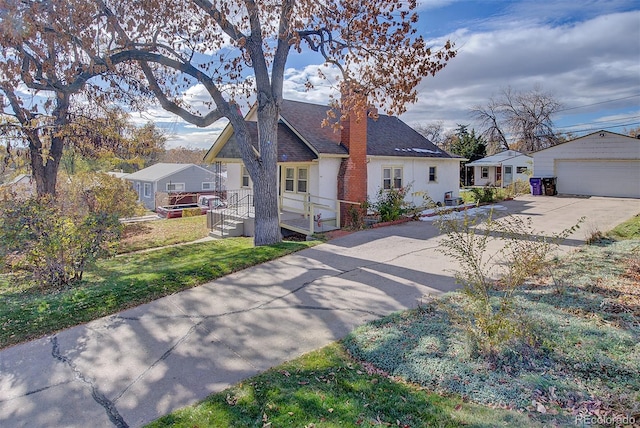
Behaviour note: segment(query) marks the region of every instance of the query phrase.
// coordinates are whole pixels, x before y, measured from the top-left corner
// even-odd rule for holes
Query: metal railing
[[[210,220],[209,227],[211,231],[219,230],[222,236],[225,236],[225,232],[228,233],[229,225],[230,220],[241,220],[255,216],[255,210],[253,194],[252,189],[240,189],[236,190],[227,191],[226,207],[209,211]]]

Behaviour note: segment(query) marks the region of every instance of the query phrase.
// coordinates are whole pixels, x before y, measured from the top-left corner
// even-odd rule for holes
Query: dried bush
[[[471,340],[478,352],[488,354],[496,353],[500,347],[514,340],[518,340],[533,345],[532,339],[524,327],[526,320],[520,320],[514,311],[513,298],[514,293],[527,279],[545,268],[555,248],[580,226],[581,219],[576,225],[550,237],[544,235],[534,230],[530,218],[511,216],[495,220],[491,211],[487,217],[465,215],[462,220],[448,219],[440,219],[438,223],[445,235],[441,243],[445,254],[456,260],[460,267],[455,273],[457,282],[462,285],[462,291],[471,299],[462,312],[455,314],[455,318],[463,323]],[[489,243],[493,240],[500,240],[500,248],[493,252],[489,247]]]

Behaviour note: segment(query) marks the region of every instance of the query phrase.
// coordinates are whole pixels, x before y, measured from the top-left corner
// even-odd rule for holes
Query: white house
[[[557,177],[557,193],[563,194],[640,198],[640,139],[607,131],[601,130],[567,142],[533,153],[534,163],[533,177]]]
[[[322,123],[330,107],[295,101],[283,100],[278,131],[278,164],[280,172],[280,197],[281,209],[307,214],[310,203],[315,205],[315,212],[325,219],[338,216],[337,200],[361,203],[366,200],[375,201],[380,189],[410,188],[405,200],[418,206],[423,205],[427,196],[438,202],[444,202],[445,193],[452,192],[452,197],[459,196],[459,170],[461,158],[446,153],[396,117],[381,115],[376,119],[356,120],[354,114],[349,115],[349,122],[343,123],[342,131],[335,132],[331,126],[322,127]],[[235,139],[232,126],[228,125],[204,158],[206,162],[220,161],[227,165],[227,189],[251,188],[251,181],[242,161]],[[256,112],[254,107],[246,116],[250,131],[257,142]]]
[[[505,187],[518,180],[528,182],[533,169],[533,157],[514,150],[507,150],[466,164],[466,167],[473,167],[474,185],[479,186],[492,185],[501,187]]]
[[[170,194],[189,194],[206,193],[224,190],[223,177],[218,173],[194,164],[162,163],[158,163],[141,170],[124,176],[123,179],[131,182],[138,195],[140,201],[150,210],[156,210],[156,195],[160,193]]]

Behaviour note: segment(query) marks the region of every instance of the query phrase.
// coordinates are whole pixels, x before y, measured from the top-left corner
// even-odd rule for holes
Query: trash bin
[[[542,179],[542,184],[545,190],[544,189],[544,194],[548,196],[552,196],[557,195],[557,187],[556,185],[557,181],[557,177],[545,177],[543,178]]]
[[[542,187],[542,179],[540,178],[535,178],[533,177],[529,179],[531,190],[531,194],[534,195],[541,195],[543,194]]]

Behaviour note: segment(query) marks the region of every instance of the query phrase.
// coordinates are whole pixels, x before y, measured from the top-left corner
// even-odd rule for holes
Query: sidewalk
[[[353,233],[312,248],[222,278],[202,286],[166,297],[145,305],[37,340],[0,351],[0,427],[111,427],[140,426],[180,407],[190,404],[245,378],[343,337],[356,326],[398,310],[415,307],[425,295],[442,293],[456,288],[450,270],[456,266],[438,249],[439,232],[430,222],[413,222]],[[509,211],[531,216],[538,230],[553,232],[573,224],[582,215],[588,215],[587,223],[604,230],[640,212],[640,200],[526,197],[503,203]],[[580,245],[586,235],[582,229],[567,243],[571,246]]]

